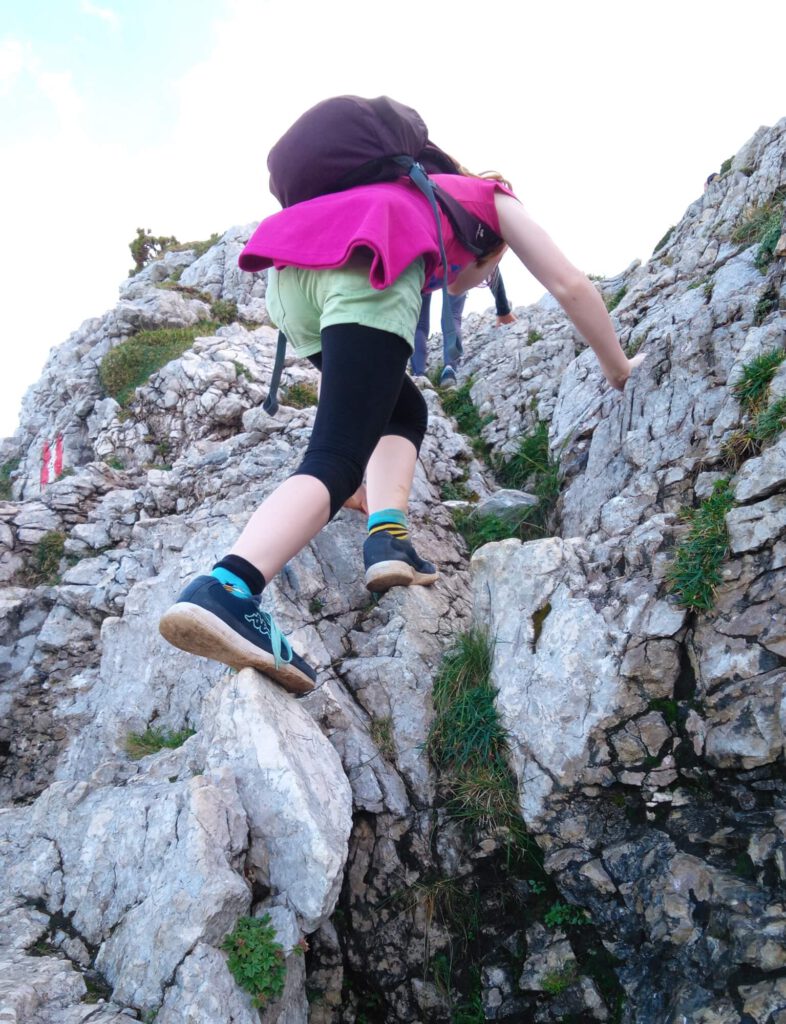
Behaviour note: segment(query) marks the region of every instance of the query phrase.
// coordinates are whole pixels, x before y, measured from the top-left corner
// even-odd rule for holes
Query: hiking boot
[[[445,366],[441,372],[440,381],[440,387],[447,389],[452,389],[457,387],[457,379],[455,369],[451,366]]]
[[[159,631],[169,643],[187,652],[221,662],[235,669],[254,668],[269,676],[290,692],[301,694],[313,691],[316,681],[316,671],[293,650],[270,614],[260,608],[258,598],[237,596],[212,575],[196,577],[185,589],[174,604],[163,615],[159,624]]]
[[[400,540],[383,530],[368,537],[364,544],[364,556],[366,589],[373,592],[383,592],[394,586],[425,585],[431,584],[438,578],[438,573],[434,565],[420,558],[408,540]]]

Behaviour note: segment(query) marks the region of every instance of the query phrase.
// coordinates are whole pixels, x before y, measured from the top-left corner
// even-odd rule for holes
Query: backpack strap
[[[441,327],[443,334],[443,345],[446,361],[457,361],[460,355],[459,341],[450,308],[448,292],[448,266],[435,188],[421,164],[409,157],[403,156],[394,158],[406,170],[408,175],[415,185],[429,201],[436,221],[439,247],[443,270]]]
[[[284,364],[287,341],[286,337],[282,331],[279,331],[278,335],[276,351],[268,396],[263,404],[263,410],[270,415],[275,415],[278,410],[279,406],[277,399],[277,394],[282,374]]]

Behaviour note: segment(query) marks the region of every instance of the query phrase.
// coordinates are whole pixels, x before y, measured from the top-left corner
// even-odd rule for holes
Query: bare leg
[[[394,508],[406,513],[417,460],[417,452],[414,444],[404,437],[397,435],[385,435],[378,442],[369,461],[367,469],[367,487],[368,509],[370,514],[381,510]]]
[[[266,582],[270,582],[288,560],[296,555],[328,522],[330,502],[328,490],[320,480],[310,475],[296,475],[288,478],[271,494],[253,514],[231,551],[255,565],[265,577]]]

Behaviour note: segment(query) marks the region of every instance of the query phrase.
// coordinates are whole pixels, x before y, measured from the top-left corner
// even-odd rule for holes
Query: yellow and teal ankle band
[[[368,521],[368,535],[371,536],[384,530],[397,539],[405,540],[409,538],[408,527],[408,519],[405,513],[397,509],[386,509],[370,514]]]

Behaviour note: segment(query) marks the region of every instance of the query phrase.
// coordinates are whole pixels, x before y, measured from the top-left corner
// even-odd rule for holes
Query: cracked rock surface
[[[478,503],[483,514],[514,517],[536,499],[499,486],[427,383],[430,425],[417,470],[411,512],[414,544],[441,568],[438,584],[370,597],[362,582],[363,518],[345,509],[265,590],[264,604],[319,671],[320,688],[298,701],[252,670],[236,673],[166,646],[156,622],[187,580],[224,554],[255,507],[298,465],[315,411],[287,404],[287,389],[317,383],[312,367],[287,360],[278,416],[261,412],[277,336],[265,312],[265,276],[240,274],[235,259],[254,226],[233,228],[207,249],[168,253],[125,282],[116,308],[84,324],[56,350],[25,400],[19,429],[0,452],[11,485],[0,506],[0,1020],[21,1024],[113,1024],[130,1018],[168,1024],[453,1022],[460,1012],[495,1021],[770,1024],[786,1020],[786,614],[786,433],[729,462],[729,441],[751,421],[734,388],[754,358],[786,346],[785,227],[768,260],[734,233],[756,207],[782,202],[786,183],[786,121],[756,133],[648,261],[600,282],[623,343],[648,355],[622,395],[608,391],[591,354],[551,298],[517,311],[517,323],[494,330],[491,315],[466,318],[464,375],[493,460],[513,457],[522,437],[547,422],[551,455],[560,462],[560,495],[546,535],[525,543],[513,538],[480,547],[470,560],[450,509]],[[443,655],[473,622],[493,636],[491,675],[530,860],[514,864],[507,831],[457,819],[426,746],[434,716],[432,689]],[[682,511],[704,502],[718,480],[729,480],[728,545],[710,609],[684,608],[670,588],[670,569],[690,526]],[[283,995],[260,1013],[231,977],[221,943],[240,915],[270,915],[287,969]],[[106,354],[142,330],[198,327],[189,349],[150,375],[123,406],[105,392],[98,371]],[[150,730],[179,736],[178,744],[139,757],[128,739]],[[785,362],[770,383],[770,401],[786,395]],[[212,318],[218,301],[238,311],[221,327]],[[472,498],[443,501],[460,484]]]

